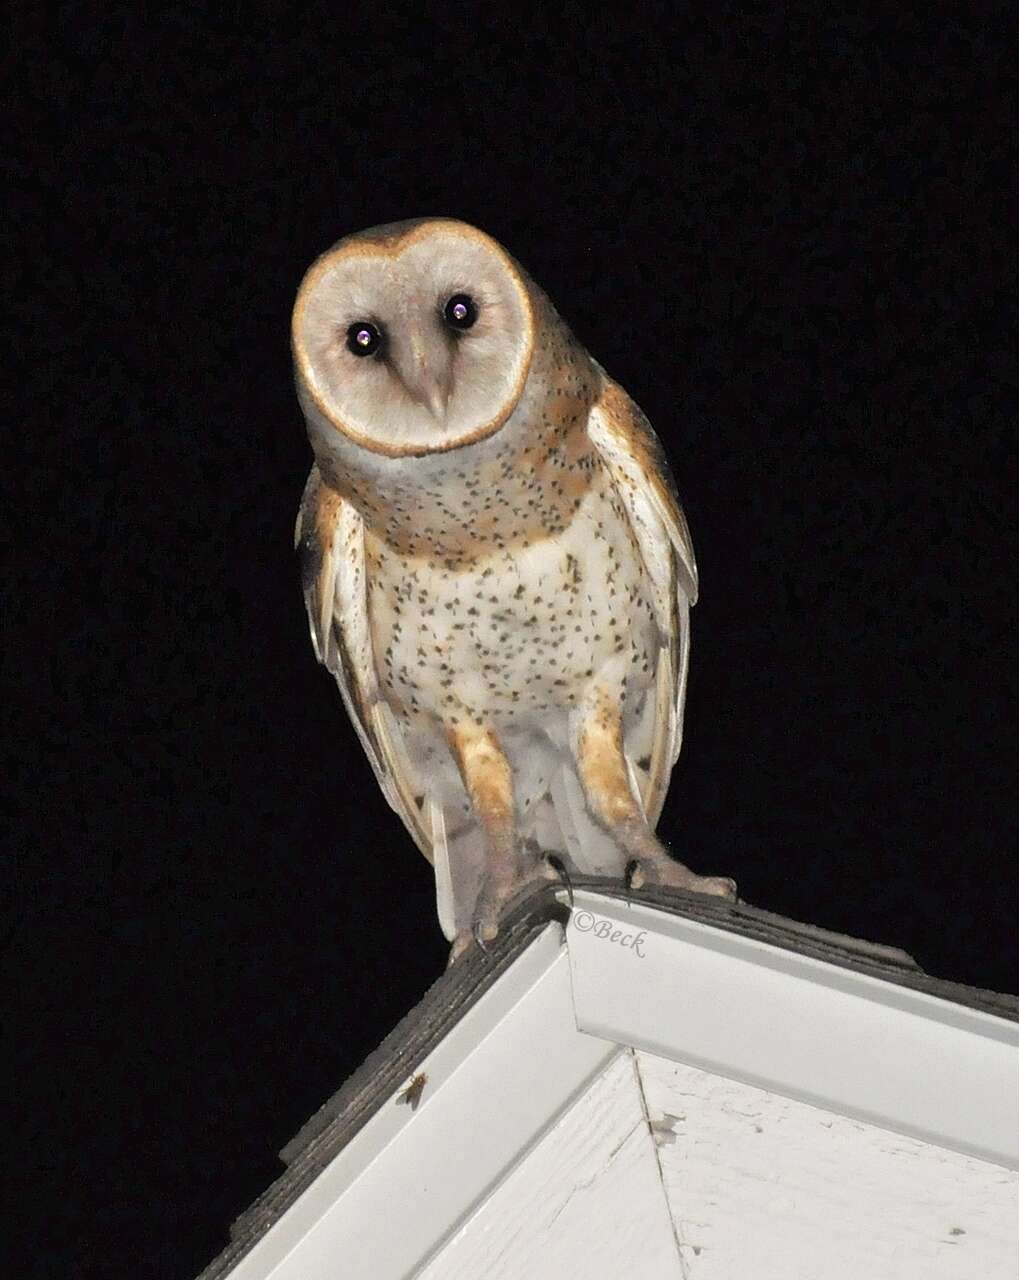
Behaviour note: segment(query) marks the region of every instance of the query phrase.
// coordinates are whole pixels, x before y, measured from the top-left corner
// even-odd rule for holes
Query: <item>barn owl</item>
[[[573,871],[734,897],[736,885],[725,877],[699,875],[671,857],[653,833],[680,745],[689,645],[688,613],[697,593],[697,572],[688,530],[657,437],[639,408],[576,340],[547,297],[497,241],[459,220],[425,219],[379,226],[345,238],[313,263],[299,287],[291,320],[296,386],[315,460],[304,492],[296,532],[312,639],[318,659],[332,672],[383,793],[435,869],[439,921],[455,957],[496,937],[504,904],[534,882]]]

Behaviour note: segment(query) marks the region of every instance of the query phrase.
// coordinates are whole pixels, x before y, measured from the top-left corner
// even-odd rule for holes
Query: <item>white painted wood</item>
[[[618,1056],[420,1274],[419,1280],[453,1280],[482,1276],[489,1280],[559,1280],[575,1276],[590,1280],[616,1280],[625,1275],[637,1280],[675,1280],[681,1271],[670,1213],[659,1172],[656,1149],[647,1125],[632,1054]]]
[[[758,1086],[948,1148],[1019,1169],[1019,1024],[875,978],[646,906],[578,891],[567,934],[577,1025],[583,1031]]]
[[[393,1100],[383,1105],[230,1273],[237,1280],[334,1280],[339,1277],[399,1280],[412,1275],[503,1178],[508,1171],[619,1051],[616,1045],[576,1031],[573,1016],[569,969],[559,924],[551,924],[451,1030],[420,1068],[428,1079],[416,1111]]]
[[[692,1067],[638,1051],[637,1060],[648,1109],[659,1143],[659,1154],[688,1280],[971,1280],[1015,1280],[1019,1273],[1019,1174]]]
[[[396,1103],[399,1087],[230,1273],[237,1280],[402,1280],[476,1274],[501,1280],[517,1277],[683,1276],[685,1280],[850,1280],[1019,1279],[1019,1026],[1000,1018],[645,906],[578,891],[564,947],[561,926],[551,923],[416,1069],[428,1078],[417,1110]],[[641,1115],[646,1094],[652,1125]]]

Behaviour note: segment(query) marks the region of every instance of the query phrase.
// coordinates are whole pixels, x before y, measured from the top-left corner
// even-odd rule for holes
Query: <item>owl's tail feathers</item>
[[[481,824],[475,821],[461,827],[453,833],[449,832],[442,804],[430,798],[429,807],[432,830],[432,846],[438,915],[441,929],[450,942],[461,932],[472,927],[475,909],[481,889],[487,857],[486,836]]]
[[[565,855],[568,866],[585,875],[619,878],[624,874],[625,856],[616,841],[597,823],[588,810],[573,761],[564,761],[553,774],[548,794],[535,807],[533,836],[542,849]]]

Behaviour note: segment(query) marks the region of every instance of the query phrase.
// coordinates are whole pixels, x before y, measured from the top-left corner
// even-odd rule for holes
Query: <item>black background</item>
[[[8,561],[7,658],[14,751],[6,773],[17,838],[2,1001],[15,1061],[11,1167],[28,1177],[14,1232],[32,1253],[17,1273],[189,1277],[224,1243],[227,1224],[279,1171],[275,1152],[425,991],[445,963],[429,869],[379,794],[332,683],[311,655],[290,540],[310,456],[292,386],[287,331],[294,290],[310,261],[346,231],[419,214],[459,215],[496,235],[545,287],[587,347],[643,406],[664,441],[684,499],[700,566],[685,745],[659,830],[696,869],[734,875],[748,901],[801,920],[907,948],[935,975],[1017,992],[1014,730],[1011,441],[1016,415],[1014,228],[1010,207],[1007,7],[852,7],[854,15],[819,24],[809,8],[713,5],[679,18],[668,8],[504,19],[451,7],[435,20],[389,8],[304,7],[269,17],[229,4],[214,18],[129,14],[68,3],[19,27],[12,207],[21,241],[10,296],[18,319],[9,360],[23,396],[10,411],[5,478],[19,539]]]

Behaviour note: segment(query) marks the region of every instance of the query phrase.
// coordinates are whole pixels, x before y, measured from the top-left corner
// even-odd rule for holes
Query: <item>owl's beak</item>
[[[437,420],[445,417],[448,401],[448,396],[437,383],[426,383],[414,394],[414,398],[424,405]]]
[[[397,358],[395,362],[398,375],[409,395],[418,403],[427,409],[433,417],[440,420],[445,418],[449,395],[449,363],[448,354],[445,350],[429,351],[420,337],[416,335],[411,338],[404,360]]]

